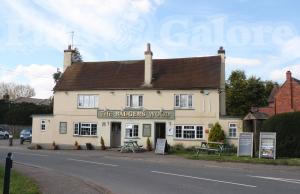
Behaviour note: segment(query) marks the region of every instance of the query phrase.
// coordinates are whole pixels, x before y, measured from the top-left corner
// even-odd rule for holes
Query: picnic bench
[[[204,141],[206,142],[201,142],[201,146],[196,146],[195,149],[197,153],[197,157],[198,156],[200,151],[204,151],[208,153],[208,154],[213,153],[218,153],[220,156],[222,152],[223,154],[224,148],[224,146],[225,144],[221,142],[208,142]]]
[[[130,141],[124,141],[124,143],[122,147],[121,148],[120,152],[131,152],[135,153],[141,151],[143,146],[139,145],[138,145],[137,141],[133,140],[128,140]]]

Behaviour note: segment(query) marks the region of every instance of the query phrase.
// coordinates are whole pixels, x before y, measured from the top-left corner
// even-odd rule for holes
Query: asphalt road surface
[[[1,163],[5,158],[8,151],[13,152],[13,158],[14,162],[55,170],[56,172],[74,176],[94,183],[105,187],[117,194],[187,194],[198,193],[213,194],[217,193],[228,194],[241,193],[246,194],[250,193],[277,194],[300,194],[300,167],[293,167],[226,163],[189,160],[183,159],[173,156],[158,156],[151,153],[122,154],[117,152],[107,151],[58,151],[36,150],[28,150],[24,147],[12,147],[0,146],[0,151]]]

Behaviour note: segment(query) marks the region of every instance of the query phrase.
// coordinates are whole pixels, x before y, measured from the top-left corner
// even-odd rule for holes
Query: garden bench
[[[131,141],[124,141],[124,143],[122,147],[121,148],[120,152],[131,152],[135,153],[136,152],[141,151],[143,146],[139,145],[138,145],[137,141],[129,140]]]
[[[221,154],[224,150],[224,143],[220,142],[201,142],[201,146],[196,146],[195,149],[198,157],[200,151],[204,151],[208,153],[208,154],[211,153],[219,153],[220,156]]]

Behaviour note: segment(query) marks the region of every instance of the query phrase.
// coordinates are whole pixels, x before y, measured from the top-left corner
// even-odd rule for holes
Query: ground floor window
[[[74,126],[74,135],[85,136],[96,136],[97,134],[97,124],[95,123],[75,123]]]
[[[40,127],[41,130],[44,131],[46,130],[46,120],[41,120]]]
[[[203,126],[195,125],[176,125],[175,128],[175,138],[180,139],[203,139]]]
[[[59,125],[59,133],[62,134],[66,134],[67,132],[67,122],[60,122]]]
[[[235,123],[229,123],[229,137],[236,137],[237,129],[237,124]]]
[[[125,137],[128,138],[136,138],[138,137],[139,127],[138,125],[132,124],[126,124],[125,131],[126,132]]]

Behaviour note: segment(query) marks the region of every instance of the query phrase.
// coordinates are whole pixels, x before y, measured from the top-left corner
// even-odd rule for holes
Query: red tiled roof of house
[[[55,91],[96,90],[119,89],[201,89],[220,88],[221,56],[210,56],[208,57],[179,58],[171,59],[153,59],[153,74],[152,87],[148,88],[143,87],[144,81],[144,60],[120,61],[94,62],[85,62],[75,63],[68,67],[57,84],[54,88]]]

